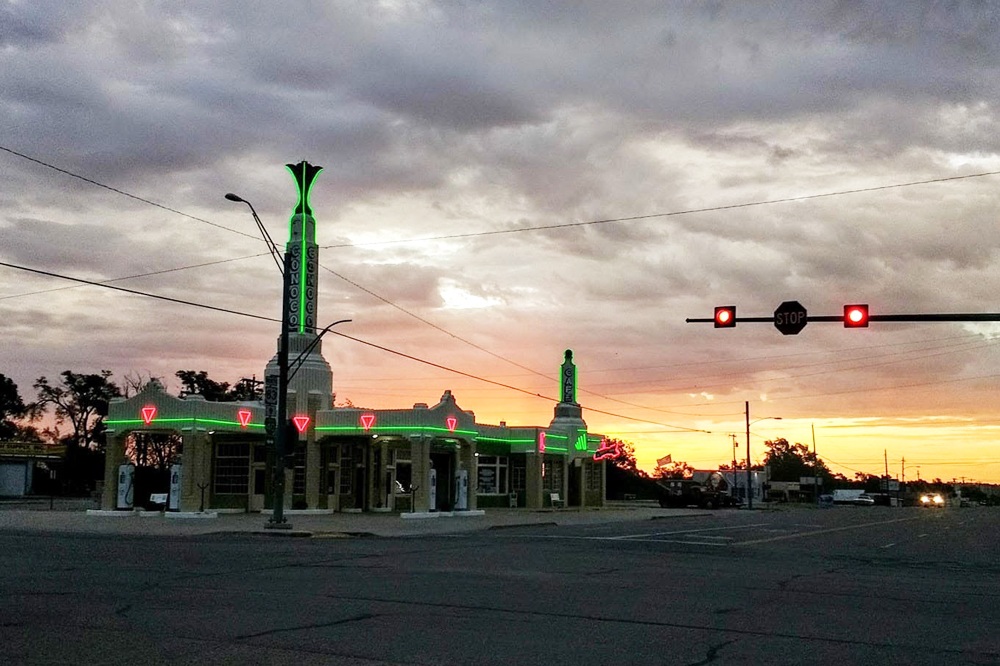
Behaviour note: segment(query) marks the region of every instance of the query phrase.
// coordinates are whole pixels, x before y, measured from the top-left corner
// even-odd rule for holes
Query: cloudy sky
[[[132,2],[0,1],[0,261],[128,287],[271,317],[280,316],[280,280],[245,208],[222,199],[233,191],[252,201],[277,241],[283,243],[296,192],[283,164],[306,159],[325,168],[311,194],[321,252],[320,322],[354,319],[338,330],[409,355],[550,397],[564,349],[575,351],[589,429],[633,441],[645,468],[667,453],[701,468],[731,459],[733,431],[745,456],[744,401],[750,401],[753,425],[753,458],[769,437],[812,443],[837,473],[882,472],[885,450],[894,476],[906,457],[906,476],[1000,480],[1000,325],[875,323],[866,331],[813,322],[798,336],[783,336],[767,323],[720,330],[684,319],[711,316],[714,305],[737,305],[739,316],[769,316],[781,301],[797,299],[816,315],[840,315],[844,303],[869,302],[873,313],[1000,312],[1000,174],[1000,150],[1000,9],[995,3],[815,1],[797,3],[641,2]],[[158,374],[177,390],[176,369],[203,369],[225,382],[263,372],[278,334],[272,323],[87,287],[0,267],[0,369],[30,398],[35,378],[64,371]],[[323,341],[339,400],[376,408],[434,403],[447,388],[484,423],[547,425],[553,403],[330,336]],[[28,158],[127,193],[111,191]]]

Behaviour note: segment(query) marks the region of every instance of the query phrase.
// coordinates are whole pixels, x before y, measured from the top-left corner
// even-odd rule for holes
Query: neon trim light
[[[546,442],[545,444],[546,437],[546,433],[543,431],[539,432],[538,441],[538,450],[540,453],[544,453],[546,449]]]
[[[610,444],[606,439],[602,439],[600,446],[595,453],[593,457],[594,461],[617,458],[621,455],[620,446],[617,440],[613,440]]]
[[[154,418],[157,412],[157,406],[146,406],[141,409],[142,419],[145,425],[149,425]]]
[[[178,418],[156,418],[157,424],[176,423],[207,424],[225,426],[239,426],[239,422],[214,419],[187,417],[182,417]],[[145,423],[145,419],[110,419],[104,422],[105,425],[137,425],[141,423]],[[249,423],[247,427],[264,429],[264,424]]]
[[[310,416],[294,416],[292,420],[295,426],[299,433],[304,433],[310,421]]]
[[[454,432],[457,426],[457,418],[453,416],[449,416],[446,420],[447,427],[450,432]]]
[[[237,413],[239,424],[240,422],[241,427],[246,428],[250,421],[252,414],[251,410],[239,410]]]
[[[298,164],[287,164],[286,167],[296,182],[298,191],[298,201],[290,220],[290,227],[289,236],[291,241],[294,225],[293,221],[296,215],[301,215],[302,231],[300,240],[299,271],[299,304],[298,333],[305,333],[307,258],[307,238],[308,227],[306,218],[312,216],[312,210],[310,204],[311,189],[315,179],[323,169],[303,161]],[[296,174],[295,167],[301,167],[301,174]]]
[[[369,431],[372,427],[375,421],[375,415],[370,413],[360,415],[360,419],[361,423],[365,431]]]
[[[586,433],[580,433],[574,444],[574,449],[580,451],[587,451]]]

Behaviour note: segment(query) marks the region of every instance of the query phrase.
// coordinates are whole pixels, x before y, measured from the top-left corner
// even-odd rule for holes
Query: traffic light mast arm
[[[737,323],[773,323],[773,317],[735,317],[734,320]],[[687,323],[715,323],[715,318],[688,318],[684,321]]]
[[[1000,322],[1000,313],[944,313],[942,314],[902,314],[868,315],[868,321],[875,322]],[[806,319],[809,323],[820,322],[832,322],[841,323],[845,320],[843,315],[828,315],[822,316],[808,315]],[[774,323],[774,316],[769,317],[736,317],[735,322],[740,323]],[[715,323],[715,318],[686,318],[685,323]]]

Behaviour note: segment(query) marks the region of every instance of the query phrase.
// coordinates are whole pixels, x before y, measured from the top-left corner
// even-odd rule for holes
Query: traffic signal
[[[714,328],[727,328],[736,326],[736,306],[720,306],[715,308],[714,313]]]
[[[869,308],[868,304],[853,304],[844,306],[844,315],[843,320],[845,328],[865,328],[869,326]]]

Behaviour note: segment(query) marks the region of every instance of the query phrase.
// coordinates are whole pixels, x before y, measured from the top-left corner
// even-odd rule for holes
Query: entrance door
[[[266,477],[266,465],[255,463],[252,467],[250,505],[249,510],[255,512],[262,511],[265,507]]]
[[[435,486],[436,498],[436,507],[431,508],[441,511],[452,511],[454,500],[453,494],[454,490],[453,473],[453,453],[430,453],[431,466],[436,470],[436,482]]]
[[[568,490],[568,506],[582,506],[581,492],[582,484],[582,464],[575,464],[581,462],[581,459],[576,459],[570,463],[569,467]]]

